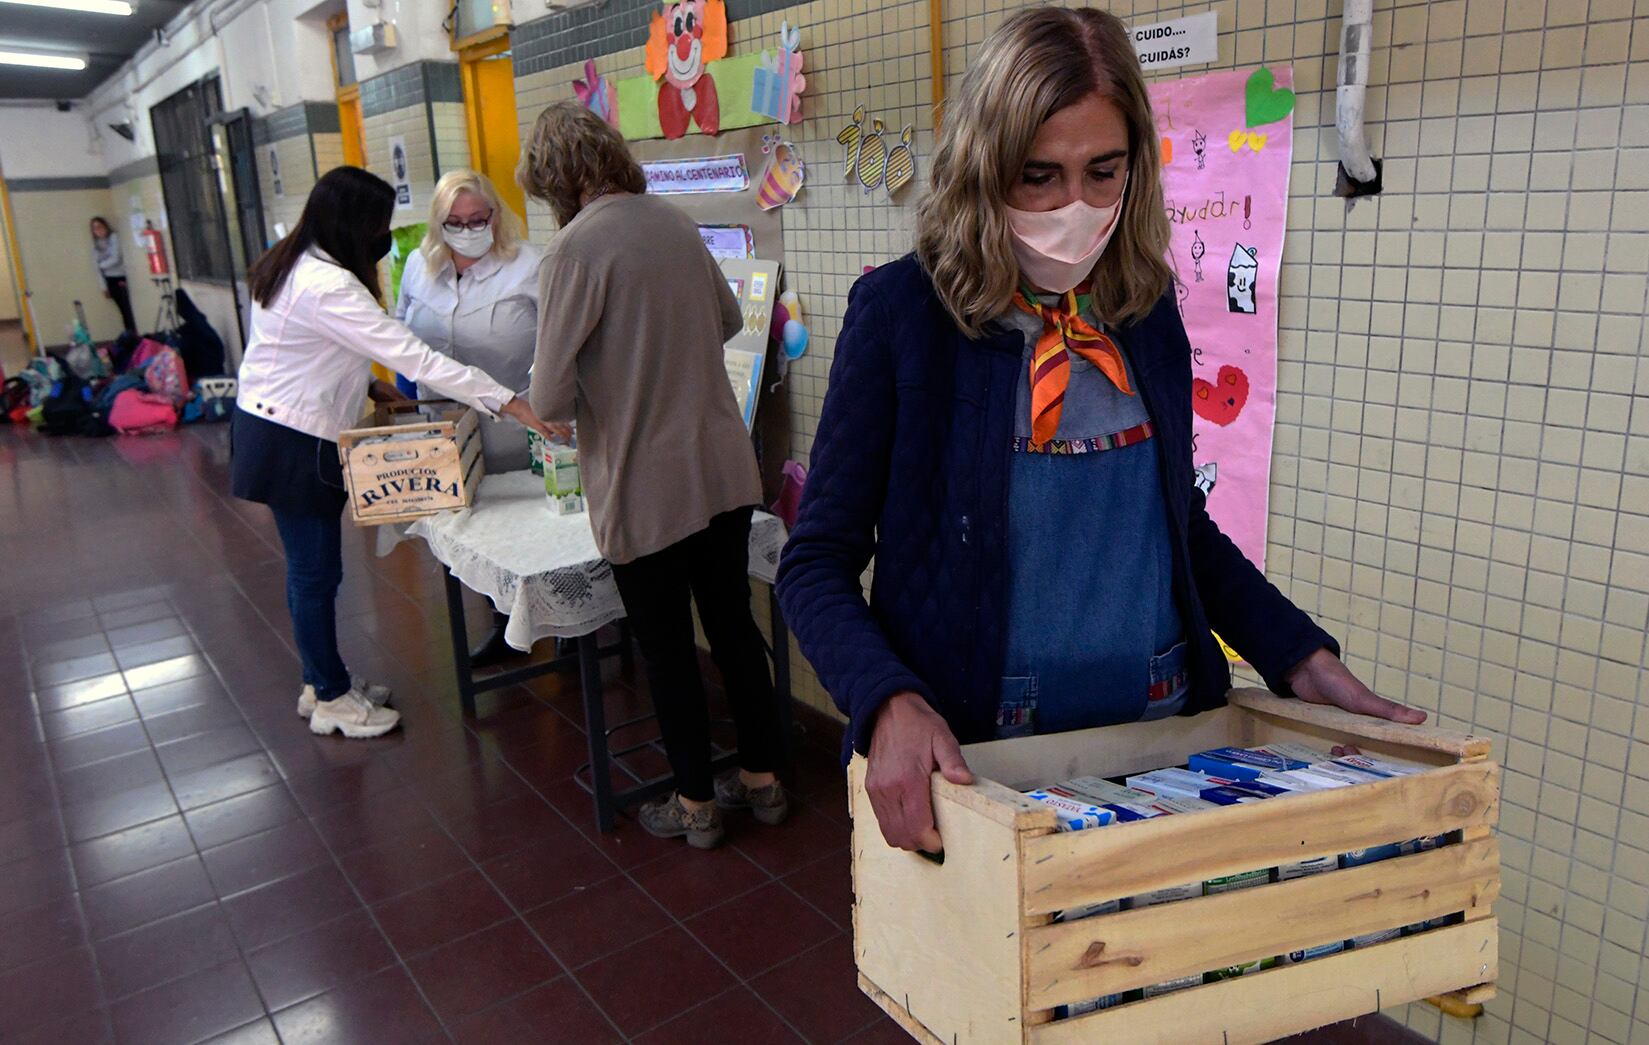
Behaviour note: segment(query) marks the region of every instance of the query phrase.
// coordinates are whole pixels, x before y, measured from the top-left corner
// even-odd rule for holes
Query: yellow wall
[[[112,212],[109,189],[18,191],[14,182],[11,197],[21,254],[43,343],[49,346],[67,344],[74,317],[73,300],[84,302],[90,331],[96,339],[114,339],[121,331],[120,315],[114,305],[104,299],[104,289],[96,274],[88,225],[92,216],[103,215],[118,226]],[[127,237],[121,242],[129,276],[140,259]]]
[[[0,209],[0,322],[20,320],[20,311],[17,285],[12,268],[13,263],[7,237],[8,235],[3,209]]]

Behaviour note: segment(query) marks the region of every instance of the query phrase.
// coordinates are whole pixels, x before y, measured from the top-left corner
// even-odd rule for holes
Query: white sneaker
[[[369,701],[376,706],[386,706],[392,697],[392,690],[386,686],[371,683],[363,679],[352,677],[352,687],[357,690]],[[305,683],[298,699],[297,712],[300,717],[308,718],[313,714],[317,703],[317,696],[313,686]]]
[[[401,716],[397,710],[374,705],[358,688],[352,688],[349,692],[333,700],[317,702],[316,708],[308,722],[312,734],[327,735],[340,730],[345,737],[353,739],[379,737],[399,726]]]

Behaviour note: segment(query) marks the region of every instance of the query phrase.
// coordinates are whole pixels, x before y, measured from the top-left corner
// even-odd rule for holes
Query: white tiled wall
[[[368,170],[393,183],[388,142],[391,137],[404,135],[413,198],[411,210],[397,210],[391,221],[394,226],[424,222],[427,218],[430,199],[437,176],[431,146],[429,116],[423,102],[384,113],[365,117],[363,123]]]

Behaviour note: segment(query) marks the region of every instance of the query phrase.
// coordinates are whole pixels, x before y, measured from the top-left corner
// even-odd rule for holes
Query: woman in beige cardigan
[[[550,205],[560,226],[541,267],[539,333],[529,400],[545,419],[576,419],[583,482],[599,550],[608,559],[644,658],[663,741],[676,779],[677,793],[641,808],[641,826],[659,837],[685,837],[693,847],[712,848],[724,835],[719,807],[750,808],[762,823],[777,824],[787,815],[786,795],[774,775],[783,745],[762,637],[751,614],[747,564],[750,517],[762,494],[755,455],[723,365],[723,344],[742,327],[742,316],[724,277],[686,213],[646,191],[645,177],[618,132],[582,105],[566,101],[544,110],[524,151],[518,177],[527,192]],[[708,711],[700,674],[691,608],[694,601],[725,684],[738,734],[740,768],[712,781]]]

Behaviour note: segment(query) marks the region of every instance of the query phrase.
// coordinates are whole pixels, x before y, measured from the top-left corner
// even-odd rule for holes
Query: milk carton
[[[552,501],[558,514],[563,515],[582,513],[585,509],[585,502],[582,493],[581,477],[577,448],[547,442],[542,445],[543,470],[546,493]]]

